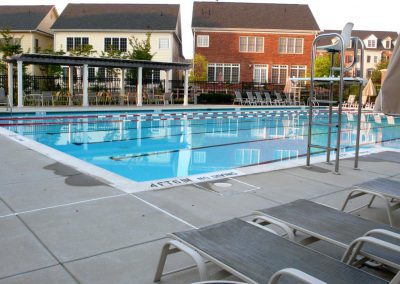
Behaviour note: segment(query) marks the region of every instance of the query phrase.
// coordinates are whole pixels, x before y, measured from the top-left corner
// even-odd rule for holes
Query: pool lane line
[[[116,161],[127,160],[136,158],[167,154],[170,153],[175,153],[181,151],[194,151],[202,149],[220,147],[234,145],[250,143],[255,143],[268,141],[285,140],[291,137],[289,135],[284,137],[272,138],[260,139],[244,141],[240,141],[222,144],[218,144],[206,146],[195,147],[191,148],[187,148],[168,150],[155,152],[151,152],[133,155],[117,156],[110,156],[110,159]],[[353,129],[349,129],[347,130],[342,130],[341,133],[353,132]],[[303,135],[298,135],[295,137],[308,137],[308,133]],[[328,134],[327,133],[314,133],[311,135],[319,135]],[[338,132],[332,132],[333,135]],[[366,130],[365,128],[360,130]],[[369,129],[374,129],[373,127]]]

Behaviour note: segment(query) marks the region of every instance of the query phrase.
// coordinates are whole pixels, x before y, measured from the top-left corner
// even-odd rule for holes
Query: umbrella
[[[365,103],[363,99],[363,104],[365,104],[368,98],[368,103],[371,96],[376,96],[376,90],[372,81],[370,77],[365,87],[362,92],[362,97],[365,98]]]
[[[293,85],[291,80],[289,76],[286,81],[286,82],[283,92],[287,94],[288,94],[289,100],[291,100],[290,94],[293,92]]]
[[[389,63],[385,79],[375,104],[374,111],[383,112],[387,114],[393,114],[400,115],[400,92],[399,94],[400,85],[400,34],[396,41],[396,45]]]

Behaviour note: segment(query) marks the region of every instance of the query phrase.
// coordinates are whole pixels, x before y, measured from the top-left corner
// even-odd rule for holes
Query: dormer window
[[[376,40],[372,39],[369,39],[367,43],[367,47],[370,48],[376,48],[377,44],[376,45]]]
[[[385,43],[385,47],[386,49],[390,49],[391,47],[391,41],[390,40],[386,40]]]

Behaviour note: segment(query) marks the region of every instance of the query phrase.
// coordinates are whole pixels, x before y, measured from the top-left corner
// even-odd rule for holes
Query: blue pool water
[[[0,116],[0,126],[68,154],[135,181],[148,181],[166,178],[178,177],[224,170],[297,158],[306,154],[308,118],[306,109],[275,110],[259,109],[247,110],[232,109],[215,111],[203,110],[180,112],[120,112],[51,114],[39,113],[35,115],[15,115],[11,117]],[[361,143],[363,148],[381,146],[399,147],[400,131],[400,118],[368,113],[362,115]],[[354,150],[357,114],[344,113],[342,119],[342,152]],[[323,126],[313,126],[313,144],[325,145],[327,140],[327,128]],[[321,109],[313,119],[322,122],[327,121],[327,112]],[[336,132],[332,132],[332,147],[336,140]],[[315,149],[313,154],[319,154],[321,150]]]

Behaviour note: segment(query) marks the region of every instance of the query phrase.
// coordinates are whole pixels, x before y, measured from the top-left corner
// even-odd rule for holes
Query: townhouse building
[[[308,5],[256,3],[207,2],[194,2],[192,25],[192,31],[194,38],[194,53],[205,56],[208,63],[208,81],[243,82],[251,82],[281,84],[285,83],[287,76],[296,77],[305,77],[310,67],[311,61],[311,50],[312,42],[320,29]]]
[[[46,5],[26,6],[18,6],[9,5],[5,6],[0,6],[0,30],[9,30],[15,41],[20,44],[24,53],[36,53],[44,49],[51,49],[53,46],[53,35],[50,28],[57,19],[58,17],[58,13],[55,6]],[[39,75],[40,71],[38,67],[28,66],[27,69],[27,73],[34,75]]]
[[[183,61],[182,50],[180,9],[179,5],[153,4],[68,4],[52,27],[54,34],[54,50],[64,50],[68,55],[71,50],[84,45],[91,45],[96,52],[90,56],[101,56],[102,52],[106,52],[111,46],[113,50],[118,50],[124,53],[132,50],[129,41],[133,37],[140,41],[146,39],[146,34],[150,33],[151,54],[154,54],[152,61],[171,62],[179,62]],[[167,78],[171,79],[177,75],[168,70],[161,72],[154,70],[154,75],[155,79],[163,79]],[[104,68],[89,68],[89,77],[93,77],[98,75],[107,76],[104,72]]]
[[[363,74],[365,79],[368,79],[371,75],[377,64],[384,60],[389,60],[393,52],[394,47],[399,33],[392,31],[382,31],[360,30],[352,30],[352,36],[359,37],[363,42],[365,46],[364,57],[364,65]],[[354,59],[354,55],[351,50],[347,50],[345,56],[345,63],[350,64]],[[360,72],[360,62],[354,67],[352,72],[354,76],[359,76]],[[322,33],[340,33],[340,31],[336,30],[326,30]],[[360,56],[358,53],[358,61],[360,61]]]

